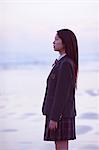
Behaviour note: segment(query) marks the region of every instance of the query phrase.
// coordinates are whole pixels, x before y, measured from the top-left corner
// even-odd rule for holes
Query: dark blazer
[[[42,107],[42,111],[43,115],[47,115],[50,119],[51,120],[57,121],[62,117],[72,117],[76,116],[75,101],[75,85],[74,70],[73,63],[71,59],[66,55],[65,56],[61,58],[58,62],[52,69],[47,79],[47,83],[44,100]]]

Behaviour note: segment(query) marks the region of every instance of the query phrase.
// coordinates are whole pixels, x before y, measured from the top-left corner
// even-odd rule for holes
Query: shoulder
[[[70,76],[74,76],[75,74],[73,61],[69,58],[67,57],[66,57],[60,62],[59,69],[60,74],[63,74],[61,73],[69,75]],[[67,73],[68,71],[68,74]]]
[[[65,57],[61,62],[60,60],[60,68],[63,67],[61,68],[67,67],[71,67],[69,68],[73,67],[73,62],[69,57]]]

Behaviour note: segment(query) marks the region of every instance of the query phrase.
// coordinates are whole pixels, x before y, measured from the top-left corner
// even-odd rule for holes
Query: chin
[[[59,51],[59,50],[54,48],[54,51]]]

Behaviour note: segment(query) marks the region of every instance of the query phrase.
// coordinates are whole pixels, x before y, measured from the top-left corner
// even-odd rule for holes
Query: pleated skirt
[[[44,141],[61,141],[68,140],[72,140],[76,139],[75,123],[75,117],[71,118],[62,118],[58,121],[58,125],[57,129],[53,130],[50,130],[49,127],[49,119],[46,115],[45,124],[44,137]]]

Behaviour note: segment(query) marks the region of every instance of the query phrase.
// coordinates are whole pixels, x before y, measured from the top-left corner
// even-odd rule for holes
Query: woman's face
[[[55,51],[64,51],[65,49],[61,39],[58,35],[59,34],[56,34],[55,39],[53,43],[53,47]]]

